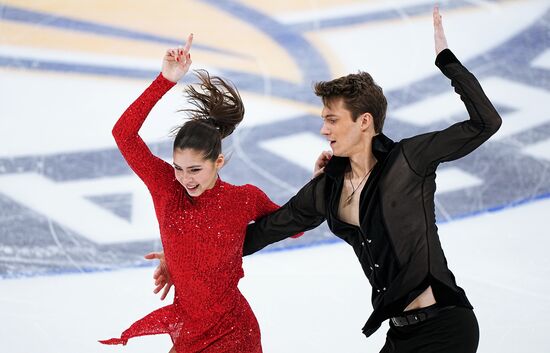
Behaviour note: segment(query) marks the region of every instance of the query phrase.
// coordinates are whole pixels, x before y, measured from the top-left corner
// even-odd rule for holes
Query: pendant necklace
[[[345,203],[346,205],[350,204],[355,193],[370,174],[374,168],[374,167],[376,164],[376,162],[373,166],[365,175],[361,180],[359,184],[355,188],[354,186],[351,179],[351,175],[348,179],[352,188],[352,193],[346,198]],[[350,175],[352,174],[351,172]]]

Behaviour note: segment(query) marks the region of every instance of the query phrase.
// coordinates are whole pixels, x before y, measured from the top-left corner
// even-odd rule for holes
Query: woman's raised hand
[[[442,51],[448,47],[447,42],[442,23],[442,17],[439,12],[439,8],[438,5],[435,5],[433,11],[434,38],[436,56]]]
[[[173,82],[178,82],[188,71],[192,62],[190,54],[190,49],[192,44],[193,38],[193,34],[190,34],[187,39],[186,44],[182,47],[168,49],[163,59],[162,71],[162,75],[167,79]]]

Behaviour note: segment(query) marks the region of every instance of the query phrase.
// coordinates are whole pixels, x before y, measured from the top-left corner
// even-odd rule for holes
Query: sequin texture
[[[154,105],[174,84],[159,75],[137,100],[129,107],[116,124],[113,131],[119,149],[130,166],[146,185],[152,196],[168,268],[175,287],[173,304],[158,309],[136,322],[118,338],[102,341],[106,344],[126,344],[129,338],[139,336],[166,333],[170,335],[177,352],[221,352],[262,353],[258,323],[248,303],[236,286],[243,276],[242,263],[242,247],[247,225],[252,221],[279,208],[262,191],[253,185],[235,186],[218,179],[213,188],[194,198],[190,198],[175,177],[173,167],[152,154],[138,134],[140,128]]]

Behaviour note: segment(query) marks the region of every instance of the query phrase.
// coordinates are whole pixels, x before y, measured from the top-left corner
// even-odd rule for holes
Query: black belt
[[[407,312],[403,312],[406,315],[389,318],[395,327],[401,327],[416,324],[429,319],[435,317],[442,312],[449,310],[457,306],[446,306],[442,307],[436,305],[411,311],[408,315]]]

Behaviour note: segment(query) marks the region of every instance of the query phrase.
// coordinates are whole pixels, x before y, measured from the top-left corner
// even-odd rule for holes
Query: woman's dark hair
[[[351,112],[353,121],[356,121],[359,116],[368,112],[373,116],[374,126],[376,134],[382,132],[387,108],[387,101],[384,95],[381,87],[377,85],[370,74],[366,72],[359,71],[357,74],[351,74],[329,81],[316,83],[314,89],[317,96],[321,97],[324,105],[327,106],[332,103],[335,99],[342,98],[347,109]]]
[[[174,129],[175,137],[173,148],[178,149],[190,148],[204,153],[204,158],[215,161],[221,152],[222,145],[221,140],[231,134],[244,117],[244,107],[239,93],[236,87],[217,76],[212,76],[205,70],[196,70],[195,74],[200,79],[199,90],[191,85],[186,87],[185,92],[188,96],[188,101],[194,108],[180,110],[187,113],[190,119],[180,127]]]

